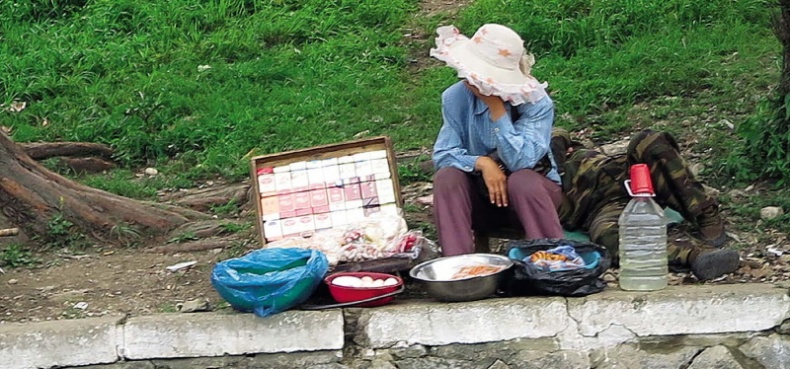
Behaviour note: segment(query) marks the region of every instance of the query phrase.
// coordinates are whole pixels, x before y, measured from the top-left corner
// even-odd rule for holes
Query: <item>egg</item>
[[[384,280],[383,286],[393,286],[398,284],[398,281],[394,278],[391,277]]]
[[[366,285],[371,285],[373,282],[373,278],[369,276],[363,276],[361,279],[363,284]]]
[[[340,276],[332,279],[332,284],[343,287],[347,287],[356,288],[361,287],[363,282],[360,278],[352,276]]]
[[[380,287],[384,286],[384,280],[382,279],[377,279],[373,281],[371,287]]]

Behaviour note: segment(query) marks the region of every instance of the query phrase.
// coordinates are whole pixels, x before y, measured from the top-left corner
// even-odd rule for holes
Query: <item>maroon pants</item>
[[[438,234],[438,240],[444,256],[474,253],[473,230],[495,229],[504,226],[512,228],[523,228],[528,239],[545,238],[563,238],[563,232],[558,216],[557,211],[562,199],[561,187],[537,172],[527,169],[514,172],[508,178],[507,186],[509,207],[500,208],[492,204],[477,187],[485,185],[480,181],[475,181],[472,174],[453,168],[443,168],[435,173],[433,181],[434,207],[434,216]]]

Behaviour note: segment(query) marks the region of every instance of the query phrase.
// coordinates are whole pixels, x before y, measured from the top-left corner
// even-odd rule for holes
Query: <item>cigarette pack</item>
[[[274,171],[272,167],[261,168],[257,173],[258,189],[261,196],[265,196],[276,193],[276,185],[275,180]]]
[[[291,178],[290,168],[287,166],[281,166],[277,167],[274,167],[273,172],[274,170],[275,185],[276,191],[281,194],[288,193],[292,191]]]

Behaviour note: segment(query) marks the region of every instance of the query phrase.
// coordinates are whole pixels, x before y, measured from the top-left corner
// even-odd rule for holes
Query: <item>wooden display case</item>
[[[395,156],[390,138],[385,136],[378,137],[260,156],[251,159],[251,177],[257,200],[257,226],[263,244],[288,237],[308,237],[320,230],[346,225],[380,212],[401,213],[402,199]]]

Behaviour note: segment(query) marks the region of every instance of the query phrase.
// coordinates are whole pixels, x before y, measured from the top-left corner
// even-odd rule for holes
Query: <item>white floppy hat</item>
[[[497,95],[514,105],[519,105],[527,101],[534,102],[545,96],[546,83],[539,83],[530,73],[534,60],[532,55],[525,52],[523,41],[516,32],[507,27],[497,24],[486,24],[479,28],[471,39],[464,36],[455,26],[445,26],[437,28],[436,48],[430,49],[430,56],[445,62],[457,71],[459,78],[464,78],[484,95]]]

